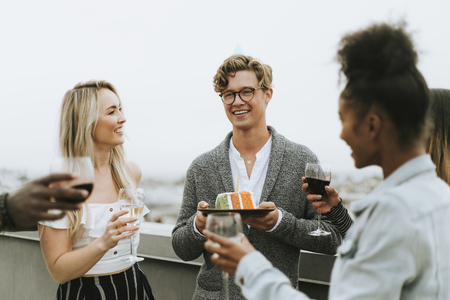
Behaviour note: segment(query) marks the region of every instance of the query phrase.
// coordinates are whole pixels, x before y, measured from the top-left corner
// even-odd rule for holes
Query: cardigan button
[[[117,253],[117,251],[114,251],[114,255],[118,254]]]
[[[113,208],[110,208],[111,213],[113,210]]]

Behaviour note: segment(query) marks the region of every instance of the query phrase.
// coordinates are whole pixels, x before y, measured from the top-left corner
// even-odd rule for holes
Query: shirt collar
[[[256,154],[256,158],[262,158],[270,152],[272,145],[272,134],[271,134],[268,140],[265,144]],[[240,154],[239,152],[235,147],[233,143],[233,139],[231,136],[230,143],[230,148],[231,154],[238,158],[242,156]]]
[[[351,204],[350,209],[355,215],[359,214],[361,212],[365,209],[372,203],[373,199],[377,197],[388,189],[397,186],[406,181],[421,174],[421,173],[433,171],[435,170],[435,166],[428,154],[425,154],[410,160],[401,166],[396,170],[389,176],[377,187],[366,197],[361,200],[356,201]]]

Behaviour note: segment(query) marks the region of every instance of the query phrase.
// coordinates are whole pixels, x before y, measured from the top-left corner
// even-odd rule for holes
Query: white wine
[[[131,218],[140,216],[143,210],[143,206],[140,206],[128,204],[126,205],[122,205],[120,206],[120,210],[128,210],[129,212],[125,215],[122,217],[131,217]]]

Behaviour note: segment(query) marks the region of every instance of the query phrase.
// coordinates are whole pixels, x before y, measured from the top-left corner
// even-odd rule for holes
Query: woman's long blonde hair
[[[431,133],[426,143],[426,150],[430,155],[432,160],[436,166],[437,175],[448,184],[450,185],[450,90],[444,89],[430,89],[430,114],[429,112],[430,123],[433,124]]]
[[[92,80],[85,83],[79,83],[72,89],[66,92],[62,102],[61,111],[59,133],[59,146],[61,157],[68,157],[87,156],[91,158],[94,166],[95,166],[94,146],[95,142],[94,133],[96,127],[99,114],[99,91],[102,89],[108,89],[114,93],[118,98],[120,104],[120,99],[113,85],[109,82]],[[123,145],[118,145],[111,150],[110,155],[110,165],[112,174],[116,189],[125,188],[129,188],[133,186],[126,163]],[[76,211],[67,211],[69,226],[69,243],[72,244],[79,230],[83,209]]]

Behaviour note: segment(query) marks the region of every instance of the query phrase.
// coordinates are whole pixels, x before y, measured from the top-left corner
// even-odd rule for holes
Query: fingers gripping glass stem
[[[126,224],[129,226],[139,226],[141,217],[144,206],[144,202],[145,198],[143,189],[136,189],[130,188],[128,189],[120,189],[119,194],[119,204],[121,210],[127,210],[128,213],[122,217],[139,218],[136,222]],[[137,257],[136,251],[134,243],[134,236],[139,232],[136,230],[134,235],[130,236],[130,255],[125,258],[124,261],[134,262],[138,262],[144,260],[144,258]]]
[[[229,212],[227,213],[212,213],[208,215],[206,223],[206,229],[221,236],[229,238],[235,242],[241,241],[239,234],[242,233],[242,224],[240,216],[238,213],[233,213]],[[228,279],[229,275],[225,272],[222,272],[223,279],[224,295],[224,299],[227,300],[229,299],[228,292]]]
[[[329,185],[331,180],[331,171],[330,164],[326,163],[307,163],[305,171],[306,182],[308,183],[308,187],[312,194],[317,194],[322,195],[322,198],[325,194],[325,186]],[[314,236],[326,236],[331,234],[330,232],[326,231],[321,228],[321,211],[319,206],[318,211],[318,228],[315,230],[308,233],[309,235]]]

